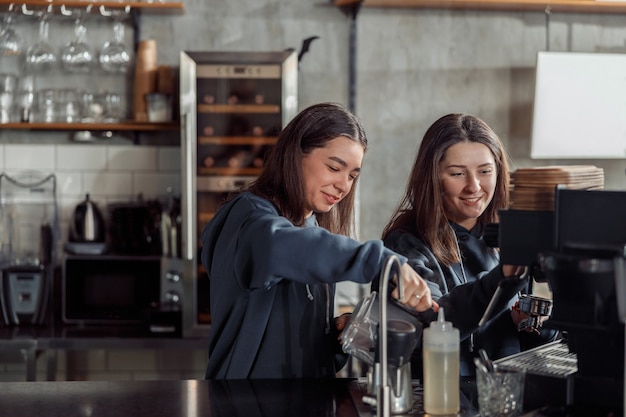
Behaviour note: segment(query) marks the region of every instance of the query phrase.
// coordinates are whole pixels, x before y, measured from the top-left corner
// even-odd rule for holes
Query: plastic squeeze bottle
[[[437,321],[433,322],[423,331],[423,368],[424,379],[423,383],[424,401],[424,411],[429,414],[441,415],[458,413],[460,409],[459,398],[459,346],[460,341],[459,330],[453,327],[452,323],[445,320],[444,309],[440,307]]]

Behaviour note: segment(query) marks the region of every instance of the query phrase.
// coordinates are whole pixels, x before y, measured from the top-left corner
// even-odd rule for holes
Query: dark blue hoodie
[[[206,373],[206,379],[279,378],[312,378],[335,377],[336,370],[335,357],[339,347],[333,316],[335,283],[345,281],[368,283],[379,275],[387,257],[394,254],[379,241],[360,242],[341,235],[332,234],[323,228],[315,226],[315,215],[308,219],[305,227],[297,227],[280,215],[270,202],[249,192],[244,192],[223,206],[205,228],[202,237],[202,263],[208,272],[210,280],[211,326],[209,337],[209,361]],[[402,264],[407,258],[400,257]]]

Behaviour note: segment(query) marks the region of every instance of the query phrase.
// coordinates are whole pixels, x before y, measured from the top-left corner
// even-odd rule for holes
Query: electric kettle
[[[89,193],[87,193],[84,201],[78,204],[75,209],[73,218],[70,225],[69,241],[74,242],[88,243],[105,242],[105,232],[103,216],[95,203],[91,201]]]

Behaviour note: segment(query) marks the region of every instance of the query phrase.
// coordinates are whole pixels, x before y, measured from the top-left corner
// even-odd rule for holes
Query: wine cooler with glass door
[[[274,144],[281,129],[297,113],[297,83],[298,67],[297,52],[288,50],[277,52],[180,52],[180,94],[182,177],[182,204],[184,276],[185,302],[183,309],[183,337],[205,336],[210,326],[210,292],[208,275],[200,263],[201,233],[227,195],[255,179],[263,168],[264,156]]]

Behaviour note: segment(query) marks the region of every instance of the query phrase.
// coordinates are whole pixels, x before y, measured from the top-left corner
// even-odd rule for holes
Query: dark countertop
[[[147,337],[130,328],[125,329],[100,327],[92,328],[71,327],[43,328],[0,328],[0,350],[20,350],[26,357],[29,382],[0,382],[0,416],[23,417],[61,416],[65,417],[150,416],[176,417],[180,416],[201,417],[309,416],[322,417],[374,417],[377,413],[361,401],[367,387],[364,381],[351,379],[321,380],[262,380],[216,381],[195,380],[179,381],[52,381],[56,365],[55,350],[167,348],[186,349],[207,348],[205,338],[189,339],[179,338]],[[623,416],[622,409],[623,396],[597,396],[605,391],[590,387],[590,383],[598,379],[558,378],[529,374],[526,379],[524,406],[527,417],[558,417]],[[475,409],[475,387],[461,382],[461,417],[475,417],[479,415]],[[48,381],[34,381],[36,351],[46,351],[48,356]],[[421,410],[421,386],[414,380],[414,409],[406,416],[425,416]],[[563,407],[571,392],[578,398],[592,402],[592,407]],[[603,381],[612,385],[619,381]]]
[[[15,417],[43,417],[52,416],[75,417],[144,417],[217,417],[372,417],[376,415],[375,411],[361,401],[365,383],[352,379],[337,379],[333,380],[227,380],[217,381],[195,380],[169,381],[71,381],[49,382],[12,382],[0,383],[0,414]],[[423,416],[417,409],[422,402],[417,395],[415,410],[405,415],[410,416]],[[474,410],[463,410],[459,416],[474,417],[478,415]]]
[[[161,336],[157,334],[147,334],[140,326],[81,326],[58,325],[54,326],[42,326],[0,327],[0,342],[19,341],[34,341],[38,350],[56,349],[79,350],[96,348],[105,349],[135,349],[139,348],[154,349],[162,348],[199,349],[208,349],[207,339],[202,337],[193,338],[171,337]]]
[[[172,337],[163,337],[158,334],[148,334],[142,327],[134,326],[80,326],[51,325],[47,326],[26,326],[0,327],[0,351],[10,351],[21,352],[26,366],[26,381],[35,381],[37,373],[37,363],[36,358],[44,352],[46,356],[46,378],[49,382],[56,378],[57,359],[57,351],[62,350],[76,351],[96,349],[145,349],[208,350],[208,343],[205,337],[190,338]]]
[[[75,417],[287,417],[375,417],[377,412],[361,400],[367,385],[364,381],[352,379],[316,380],[277,380],[223,380],[217,381],[195,380],[145,381],[76,381],[0,382],[0,416],[23,417],[48,417],[52,416]],[[527,412],[521,417],[613,417],[623,415],[619,412],[607,412],[603,409],[548,407]],[[414,382],[414,407],[411,412],[394,417],[408,416],[427,417],[421,410],[422,399],[420,386]],[[461,410],[457,417],[479,417],[479,412],[462,401]]]
[[[0,408],[13,417],[41,417],[48,416],[81,417],[93,416],[138,417],[218,416],[229,417],[281,416],[314,417],[334,416],[343,417],[354,417],[358,415],[348,393],[349,380],[321,381],[293,380],[220,381],[187,380],[183,381],[109,381],[67,382],[23,382],[0,383]]]

